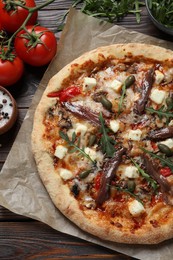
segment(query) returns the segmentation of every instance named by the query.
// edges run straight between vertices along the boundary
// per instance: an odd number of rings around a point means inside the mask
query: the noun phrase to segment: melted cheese
[[[85,77],[84,78],[83,90],[86,91],[91,89],[96,86],[97,82],[95,78]]]
[[[110,83],[110,88],[111,88],[117,92],[119,93],[121,89],[122,85],[122,82],[118,81],[120,80],[115,79],[111,82]]]
[[[156,88],[155,88],[153,89],[152,90],[150,95],[150,99],[157,104],[162,104],[166,96],[166,92],[162,90],[160,90]]]
[[[127,166],[125,169],[123,176],[125,177],[134,179],[139,177],[139,173],[136,167],[134,166]]]
[[[77,134],[80,133],[83,137],[87,131],[87,126],[83,124],[79,123],[76,123],[74,129],[75,127],[75,133]]]
[[[118,132],[118,131],[120,127],[119,121],[117,120],[110,120],[110,128],[114,133]]]
[[[103,155],[100,151],[96,152],[96,150],[88,147],[85,148],[85,153],[89,155],[94,162],[94,160],[98,161],[102,161],[104,156]]]
[[[92,111],[97,115],[102,112],[106,124],[105,128],[109,136],[117,141],[117,145],[121,145],[127,148],[127,155],[142,163],[143,161],[140,145],[153,152],[152,143],[154,143],[142,138],[150,131],[156,128],[158,124],[156,115],[146,114],[138,115],[134,109],[134,102],[139,99],[141,85],[145,77],[147,69],[151,68],[151,64],[138,61],[135,66],[134,72],[130,72],[130,65],[127,63],[123,72],[118,70],[113,64],[106,69],[101,71],[93,70],[89,73],[83,73],[80,79],[75,79],[75,83],[83,88],[84,92],[79,99],[75,96],[74,102]],[[96,167],[93,167],[93,162],[79,152],[67,153],[65,149],[59,146],[56,151],[57,157],[64,159],[59,164],[59,173],[62,179],[68,181],[69,188],[74,183],[78,185],[80,191],[78,199],[80,204],[90,208],[92,207],[96,197],[95,181],[96,176],[103,170],[106,160],[110,160],[101,152],[100,138],[102,134],[100,130],[100,126],[95,124],[88,119],[86,120],[68,111],[69,117],[72,122],[72,128],[66,132],[69,134],[75,132],[80,139],[80,148],[84,149],[85,153],[89,155],[93,161],[97,160]],[[141,177],[136,167],[129,164],[129,159],[123,155],[123,159],[118,168],[115,175],[115,180],[117,187],[124,188],[129,179],[134,179],[136,186],[134,193],[137,197],[140,192],[140,199],[144,200],[141,186],[141,179],[149,191],[147,195],[145,192],[146,205],[149,205],[150,197],[152,193],[152,188],[145,179]],[[165,99],[168,94],[168,86],[158,86],[164,79],[165,71],[163,68],[164,74],[156,70],[155,75],[155,82],[147,105],[152,106],[157,108],[157,104],[164,104]],[[132,219],[139,216],[146,211],[144,206],[132,196],[128,195],[122,191],[121,193],[126,210],[129,210]],[[123,83],[129,74],[134,75],[136,80],[135,87],[128,87],[123,101],[122,112],[119,116],[116,113]],[[94,99],[96,92],[99,98],[99,92],[107,97],[112,103],[113,108],[111,112],[106,110],[98,100]],[[94,133],[97,137],[97,146],[88,147],[88,141],[90,133]],[[88,169],[93,169],[86,178],[81,179],[79,174]],[[159,143],[164,143],[173,150],[173,139],[168,139]],[[106,204],[110,213],[110,202],[109,199]],[[164,127],[166,120],[160,119]],[[63,165],[68,165],[68,169],[61,168]],[[108,211],[103,203],[103,210]],[[109,127],[113,132],[109,131],[106,127]],[[114,203],[112,194],[111,200]],[[86,77],[86,75],[91,75],[91,77]],[[112,210],[117,210],[115,206]],[[141,141],[140,144],[136,142]]]
[[[155,70],[155,83],[159,85],[163,80],[164,78],[164,74],[158,70]]]
[[[64,181],[66,181],[73,178],[73,173],[71,171],[64,168],[60,168],[59,170],[59,174]]]
[[[67,153],[68,149],[65,147],[61,145],[58,145],[55,150],[55,153],[54,154],[57,158],[62,159],[64,158]]]
[[[137,130],[129,130],[129,132],[127,136],[128,139],[131,140],[136,141],[140,141],[142,133],[143,132],[139,129],[135,129]]]
[[[132,215],[136,217],[140,215],[145,212],[145,209],[143,205],[137,200],[134,200],[128,203],[128,205],[129,211]]]

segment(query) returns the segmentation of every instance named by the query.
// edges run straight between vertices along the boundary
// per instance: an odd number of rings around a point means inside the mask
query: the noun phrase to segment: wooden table
[[[17,215],[9,211],[2,207],[0,207],[0,259],[51,259],[102,259],[132,259],[132,258],[82,240],[71,236],[60,233],[41,223],[25,217]],[[0,136],[0,171],[4,163],[21,125],[28,108],[39,83],[47,67],[37,69],[27,66],[26,66],[24,75],[19,85],[13,89],[12,94],[16,98],[19,110],[19,115],[16,125],[7,133]],[[71,5],[73,1],[67,0],[57,0],[39,12],[38,20],[41,25],[49,28],[55,32],[58,41],[61,33],[57,33],[57,22],[60,21],[64,13]],[[129,15],[120,22],[118,24],[126,28],[163,39],[173,41],[173,38],[159,31],[151,22],[144,7],[142,12],[142,16],[140,24],[137,24],[134,15]],[[41,4],[43,0],[37,0],[36,3]]]

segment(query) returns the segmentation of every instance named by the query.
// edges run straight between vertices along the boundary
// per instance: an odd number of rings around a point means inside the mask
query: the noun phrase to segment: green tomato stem
[[[18,28],[8,40],[7,43],[7,48],[6,52],[7,54],[11,51],[12,47],[10,46],[12,46],[12,42],[15,37],[21,30],[25,30],[26,32],[26,25],[29,20],[34,12],[39,10],[55,1],[56,0],[49,0],[44,3],[38,6],[34,7],[27,7],[17,2],[15,4],[23,8],[28,10],[29,12],[29,13],[22,25]],[[11,2],[15,3],[12,1],[11,1]]]
[[[50,4],[56,0],[49,0],[44,3],[35,7],[28,8],[29,12],[33,13],[33,12],[37,11]]]

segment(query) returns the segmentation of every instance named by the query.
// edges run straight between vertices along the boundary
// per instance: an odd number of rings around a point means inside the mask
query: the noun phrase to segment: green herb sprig
[[[150,9],[152,14],[158,22],[159,22],[165,25],[166,27],[173,28],[173,1],[171,0],[148,0],[148,4],[149,8]]]
[[[138,170],[142,177],[146,179],[146,180],[149,184],[154,190],[155,191],[157,190],[158,186],[157,182],[152,178],[141,168],[139,164],[135,162],[131,157],[130,159],[134,165]]]
[[[111,0],[74,0],[72,6],[75,7],[79,5],[80,7],[82,3],[81,11],[85,14],[99,18],[102,18],[110,22],[114,22],[119,20],[129,13],[133,13],[136,17],[136,20],[139,24],[140,20],[140,15],[141,11],[140,7],[144,5],[145,4],[141,1],[137,0],[119,0],[115,1]]]
[[[128,76],[124,82],[123,86],[122,87],[122,92],[119,103],[118,104],[118,116],[122,111],[122,109],[125,96],[127,88],[131,86],[135,81],[135,79],[134,75],[129,75],[131,76]]]
[[[112,23],[114,22],[118,22],[120,20],[125,16],[132,13],[136,16],[136,22],[140,24],[141,18],[141,11],[142,13],[141,7],[145,5],[145,3],[141,1],[137,0],[116,0],[118,1],[112,0],[73,0],[72,7],[76,7],[80,9],[81,11],[82,12],[90,16],[96,17]],[[64,15],[61,22],[58,26],[58,31],[61,31],[64,27],[64,23],[67,16],[69,12],[69,9]]]
[[[111,131],[105,124],[105,121],[102,115],[102,113],[100,113],[99,118],[100,124],[101,122],[101,127],[100,131],[102,135],[100,141],[102,152],[106,154],[108,157],[112,157],[114,154],[116,150],[117,149],[113,146],[116,144],[116,141],[107,134]]]
[[[139,196],[133,193],[127,189],[121,188],[122,187],[113,186],[111,187],[115,187],[117,191],[124,192],[135,198],[137,200],[143,205],[143,203],[141,199],[140,200]]]
[[[148,154],[152,157],[157,159],[161,161],[159,162],[161,162],[163,166],[168,166],[171,170],[173,173],[173,160],[172,162],[171,158],[164,156],[166,157],[163,157],[158,154],[156,154],[142,147],[140,147],[141,150]]]
[[[71,141],[67,134],[61,131],[59,133],[60,137],[66,141],[69,147],[71,147],[75,148],[68,152],[74,153],[72,152],[77,152],[81,155],[85,157],[93,163],[93,165],[96,165],[96,161],[93,160],[90,156],[90,155],[85,152],[84,147],[80,148],[80,138],[77,139],[76,133],[74,132],[73,132]],[[76,143],[77,141],[77,145]]]
[[[166,123],[167,125],[172,117],[173,119],[173,112],[170,112],[169,108],[167,108],[164,106],[163,106],[159,109],[157,109],[157,110],[152,107],[145,108],[147,109],[145,110],[152,114],[157,114],[160,120],[164,117],[166,118]]]

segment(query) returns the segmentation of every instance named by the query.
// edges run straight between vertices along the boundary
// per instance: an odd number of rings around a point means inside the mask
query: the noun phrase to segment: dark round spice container
[[[17,106],[15,101],[14,99],[7,89],[4,88],[0,86],[0,135],[8,131],[14,124],[17,118],[18,112]]]

